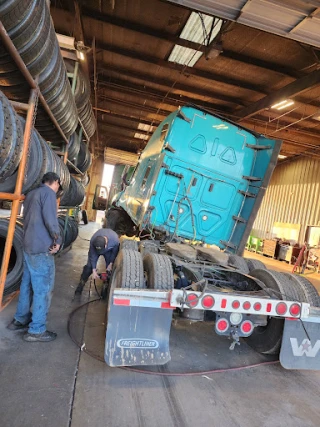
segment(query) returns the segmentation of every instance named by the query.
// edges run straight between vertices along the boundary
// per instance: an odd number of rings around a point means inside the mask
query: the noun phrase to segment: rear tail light
[[[257,302],[258,303],[255,303],[253,307],[255,311],[260,311],[261,309],[261,303]]]
[[[247,301],[243,303],[243,309],[248,310],[251,308],[251,303],[248,301]]]
[[[278,303],[276,307],[276,311],[278,315],[284,315],[287,311],[287,307],[286,303],[282,302]]]
[[[298,316],[300,314],[301,310],[301,308],[299,304],[295,303],[291,305],[289,310],[291,315],[294,316]]]
[[[243,334],[247,335],[251,334],[254,328],[253,323],[251,321],[247,320],[245,320],[241,325],[240,329]]]
[[[227,331],[229,327],[229,323],[227,319],[221,318],[216,322],[216,329],[219,333],[223,333]]]
[[[189,294],[187,298],[187,304],[189,307],[193,307],[197,306],[199,298],[198,297],[196,294]]]
[[[236,300],[232,302],[232,306],[234,309],[238,309],[240,306],[240,302]]]
[[[205,295],[207,296],[203,297],[202,302],[201,300],[202,305],[205,309],[209,309],[213,307],[215,303],[215,302],[214,298],[210,295]]]

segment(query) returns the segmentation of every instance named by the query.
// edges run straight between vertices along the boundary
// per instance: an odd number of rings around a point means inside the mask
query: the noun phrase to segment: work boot
[[[28,326],[30,322],[28,322],[25,324],[24,324],[20,322],[15,319],[13,319],[11,323],[7,326],[7,329],[12,330],[24,330],[28,329]]]
[[[47,331],[44,332],[39,334],[26,333],[23,337],[24,340],[28,342],[47,342],[55,340],[57,336],[57,334],[53,332]]]
[[[84,280],[81,279],[75,291],[75,295],[81,295],[84,287],[85,285],[85,284]]]

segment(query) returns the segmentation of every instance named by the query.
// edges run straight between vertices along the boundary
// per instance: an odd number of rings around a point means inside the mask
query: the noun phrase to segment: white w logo
[[[316,357],[318,352],[320,349],[320,340],[317,340],[314,346],[312,346],[310,341],[308,339],[304,339],[300,345],[299,347],[298,342],[299,341],[295,338],[290,338],[293,354],[295,356],[301,356],[305,355],[308,357]]]

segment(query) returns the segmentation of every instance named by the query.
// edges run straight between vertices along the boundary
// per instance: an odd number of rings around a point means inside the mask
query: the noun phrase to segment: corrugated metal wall
[[[276,167],[267,190],[253,227],[251,234],[261,238],[273,238],[272,231],[275,222],[297,224],[301,225],[299,237],[299,242],[303,243],[305,237],[306,227],[309,225],[320,225],[320,161],[309,158],[301,158],[301,159],[283,164]]]

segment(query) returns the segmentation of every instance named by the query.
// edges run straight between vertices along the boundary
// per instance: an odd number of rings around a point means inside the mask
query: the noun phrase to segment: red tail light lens
[[[229,324],[228,320],[221,318],[217,321],[216,325],[216,329],[221,333],[226,332],[229,326]]]
[[[253,307],[255,311],[260,311],[261,309],[261,304],[257,302],[258,303],[255,303]]]
[[[197,306],[198,302],[198,298],[196,294],[189,294],[187,298],[187,303],[189,307],[193,307]]]
[[[232,306],[234,309],[238,309],[240,306],[240,302],[238,301],[234,301],[232,302]]]
[[[249,310],[251,307],[251,303],[248,301],[247,301],[243,303],[243,307],[245,310]]]
[[[245,320],[241,325],[241,330],[243,334],[250,334],[253,330],[253,325],[251,321]]]
[[[213,307],[215,303],[215,302],[214,298],[210,295],[206,295],[202,300],[202,306],[207,309],[209,309]]]
[[[276,309],[277,314],[282,315],[284,315],[287,311],[287,307],[286,303],[282,302],[281,302],[277,304]]]
[[[291,315],[294,316],[298,316],[300,314],[301,310],[301,308],[299,304],[295,303],[291,305],[289,310]]]

